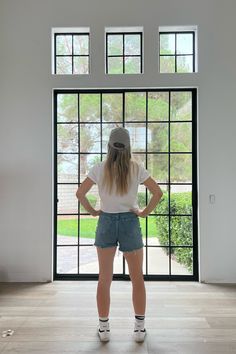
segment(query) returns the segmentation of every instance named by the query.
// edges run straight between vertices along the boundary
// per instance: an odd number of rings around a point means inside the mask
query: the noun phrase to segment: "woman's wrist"
[[[143,217],[147,217],[149,213],[148,212],[146,208],[145,208],[139,213],[141,214],[139,216]]]

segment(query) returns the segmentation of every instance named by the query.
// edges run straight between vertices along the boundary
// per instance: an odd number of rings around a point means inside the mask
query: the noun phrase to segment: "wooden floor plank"
[[[15,331],[12,336],[0,337],[0,353],[18,353],[31,354],[68,353],[72,354],[89,353],[122,353],[159,354],[163,353],[192,354],[236,354],[236,285],[230,284],[206,284],[195,282],[145,282],[147,298],[146,319],[147,336],[144,343],[139,344],[134,342],[132,336],[134,320],[134,314],[132,302],[132,283],[128,281],[113,281],[111,288],[111,302],[110,315],[111,341],[105,344],[100,342],[96,330],[98,319],[96,300],[97,281],[57,281],[50,283],[0,283],[0,332],[11,328]]]

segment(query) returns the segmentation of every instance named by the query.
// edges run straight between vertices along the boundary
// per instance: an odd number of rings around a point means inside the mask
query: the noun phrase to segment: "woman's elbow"
[[[152,194],[158,199],[162,199],[161,198],[163,195],[163,193],[161,189],[156,191]]]
[[[82,196],[82,192],[78,189],[76,193],[76,196],[79,200]]]

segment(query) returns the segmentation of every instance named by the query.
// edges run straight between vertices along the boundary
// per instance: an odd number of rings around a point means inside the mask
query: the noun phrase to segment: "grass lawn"
[[[78,235],[78,220],[74,219],[69,219],[65,220],[58,220],[57,225],[57,233],[61,235],[72,237],[77,237]],[[95,232],[97,224],[98,219],[96,218],[81,218],[80,221],[80,237],[89,238],[95,238]],[[156,237],[157,235],[157,229],[154,217],[148,217],[148,237]],[[146,231],[146,219],[140,218],[139,217],[143,237],[145,237]]]

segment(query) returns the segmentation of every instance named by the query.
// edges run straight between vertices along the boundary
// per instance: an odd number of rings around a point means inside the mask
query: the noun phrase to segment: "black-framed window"
[[[190,73],[195,72],[195,64],[196,60],[195,47],[195,31],[182,31],[180,32],[159,32],[159,69],[160,73]]]
[[[78,187],[94,164],[106,158],[109,131],[116,126],[125,126],[130,133],[133,154],[136,160],[143,163],[160,186],[164,194],[160,203],[146,218],[140,218],[144,245],[143,271],[145,279],[182,280],[198,280],[198,245],[197,212],[197,117],[196,89],[185,88],[177,89],[151,89],[54,89],[54,258],[54,279],[98,279],[97,256],[94,241],[98,217],[91,217],[77,200],[75,194]],[[114,259],[114,279],[129,279],[128,272],[124,257],[120,255]],[[138,201],[141,208],[145,207],[151,197],[146,187],[142,183],[138,190]],[[86,196],[95,209],[100,208],[97,185],[94,185]]]
[[[139,74],[143,72],[143,66],[142,43],[142,32],[110,32],[106,34],[106,74]]]
[[[77,75],[90,73],[90,56],[89,54],[90,50],[89,37],[89,33],[54,33],[54,74],[72,74]]]

